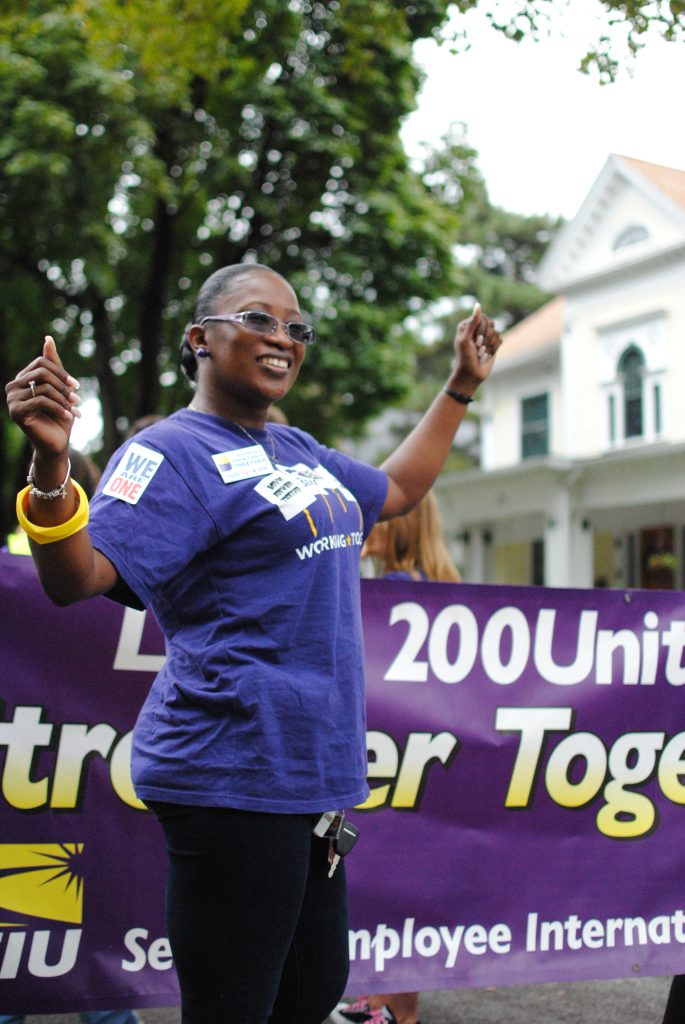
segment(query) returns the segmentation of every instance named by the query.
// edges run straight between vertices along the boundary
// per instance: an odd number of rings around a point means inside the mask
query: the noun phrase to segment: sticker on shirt
[[[277,506],[285,519],[290,520],[316,501],[317,495],[312,488],[304,486],[297,476],[286,469],[280,469],[265,477],[256,484],[254,490],[268,501]]]
[[[118,498],[130,504],[136,504],[140,499],[153,478],[157,470],[164,459],[164,455],[159,452],[148,448],[136,442],[132,442],[126,449],[113,473],[102,490],[104,494]]]
[[[337,522],[340,513],[347,514],[354,507],[357,511],[359,531],[363,529],[363,519],[361,509],[354,494],[348,489],[331,473],[324,466],[309,467],[301,462],[289,469],[301,486],[312,491],[321,498],[326,506],[330,522]],[[313,534],[317,536],[317,532],[310,520]]]
[[[218,469],[224,483],[230,483],[263,475],[273,472],[273,467],[262,445],[254,445],[238,449],[212,455],[212,459]]]
[[[292,471],[297,472],[301,479],[308,482],[308,485],[316,488],[319,494],[324,494],[329,491],[334,492],[338,492],[351,502],[357,502],[354,494],[348,489],[329,471],[324,467],[320,465],[312,468],[301,463],[292,467]]]

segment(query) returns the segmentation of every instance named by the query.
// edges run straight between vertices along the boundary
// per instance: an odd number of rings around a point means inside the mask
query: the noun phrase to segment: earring
[[[195,356],[199,358],[206,358],[210,356],[210,353],[208,348],[204,346],[199,346],[195,351]]]

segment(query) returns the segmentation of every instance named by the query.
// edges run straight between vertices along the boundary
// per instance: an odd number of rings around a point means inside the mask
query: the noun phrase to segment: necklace
[[[263,447],[259,441],[245,428],[241,424],[234,421],[231,421],[235,427],[236,427],[256,446]],[[272,462],[276,463],[276,453],[275,444],[272,436],[265,425],[264,431],[271,447],[271,458]]]
[[[241,424],[235,421],[227,420],[231,425],[241,432],[250,440],[251,444],[260,447],[264,446]],[[271,453],[270,457],[272,462],[275,463],[277,458],[275,444],[273,437],[265,424],[264,431],[269,442]],[[187,408],[194,412],[203,413],[203,410],[195,407],[191,402]]]

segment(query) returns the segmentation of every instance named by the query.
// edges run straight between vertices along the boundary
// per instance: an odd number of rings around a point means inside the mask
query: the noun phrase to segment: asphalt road
[[[646,978],[615,981],[597,981],[474,990],[452,990],[422,994],[420,1004],[422,1024],[660,1024],[670,983],[669,978]],[[177,1008],[141,1010],[142,1024],[180,1024],[180,1014]],[[27,1016],[27,1024],[79,1024],[79,1017],[75,1015]]]

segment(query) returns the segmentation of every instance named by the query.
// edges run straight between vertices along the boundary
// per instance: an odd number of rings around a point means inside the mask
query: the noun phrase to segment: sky
[[[554,37],[515,44],[490,28],[480,9],[459,17],[459,26],[464,26],[472,49],[455,55],[429,39],[417,43],[414,56],[427,75],[416,112],[408,117],[401,134],[409,154],[419,155],[421,142],[437,143],[453,121],[466,123],[468,143],[479,153],[478,163],[493,203],[514,213],[548,213],[573,218],[611,152],[685,170],[685,133],[682,129],[682,104],[685,91],[685,42],[665,42],[653,34],[633,62],[628,58],[619,35],[615,34],[617,55],[625,56],[617,82],[605,86],[576,70],[580,59],[607,26],[606,13],[595,0],[576,0],[566,9],[556,4]]]

